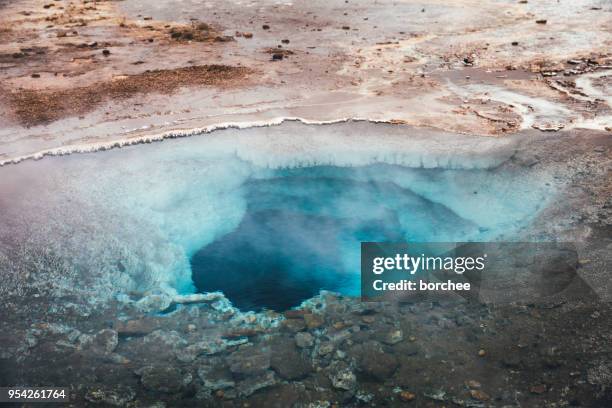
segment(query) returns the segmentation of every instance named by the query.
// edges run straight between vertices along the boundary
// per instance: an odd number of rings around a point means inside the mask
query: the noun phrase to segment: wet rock
[[[322,326],[324,322],[323,318],[320,315],[309,313],[305,314],[304,315],[304,320],[308,329],[311,330],[318,328]]]
[[[385,343],[391,345],[397,344],[403,340],[403,333],[401,329],[392,329],[386,333],[382,340]]]
[[[83,350],[99,353],[112,353],[116,348],[118,344],[118,334],[115,330],[109,329],[104,329],[94,335],[82,334],[79,338],[79,348]]]
[[[587,380],[589,384],[597,386],[602,389],[608,389],[612,387],[612,361],[608,360],[600,360],[587,370]]]
[[[178,332],[172,331],[156,330],[143,338],[141,342],[151,348],[149,350],[155,353],[166,354],[174,350],[187,345],[187,341],[180,336]]]
[[[200,293],[184,295],[175,295],[172,300],[174,303],[181,304],[186,304],[209,303],[221,300],[226,298],[222,293],[218,292],[212,292],[210,293]]]
[[[357,384],[357,380],[355,375],[349,368],[345,368],[334,372],[329,375],[333,387],[339,389],[349,391],[353,391]]]
[[[104,387],[89,388],[85,395],[85,399],[90,402],[107,406],[111,406],[124,407],[135,398],[135,394],[134,390],[126,386],[118,385],[112,388]]]
[[[153,295],[145,296],[135,303],[136,308],[144,313],[161,312],[169,308],[172,302],[172,298],[166,295],[160,294],[155,294]]]
[[[530,387],[529,391],[534,394],[542,394],[546,392],[547,390],[547,386],[544,384],[539,384]]]
[[[438,401],[445,401],[448,399],[445,391],[441,389],[433,389],[425,391],[422,394],[429,398]]]
[[[314,339],[312,335],[310,333],[306,332],[300,332],[295,335],[295,341],[297,346],[301,348],[307,348],[312,347],[314,343]]]
[[[489,395],[483,391],[481,390],[476,389],[472,389],[471,391],[470,389],[470,396],[475,399],[481,401],[488,401],[491,399]]]
[[[318,349],[318,353],[320,356],[324,356],[330,354],[334,349],[334,345],[330,342],[324,342],[326,343],[321,343]]]
[[[191,382],[190,376],[184,376],[183,374],[178,368],[169,366],[146,366],[138,371],[137,374],[140,375],[142,385],[147,389],[151,391],[155,391],[167,393],[175,393],[180,391],[183,387]]]
[[[401,391],[399,394],[399,399],[404,402],[408,402],[413,401],[416,397],[417,396],[413,393],[408,391]]]
[[[276,382],[274,377],[274,373],[271,371],[267,371],[262,374],[257,376],[251,377],[244,381],[240,382],[237,386],[237,390],[239,395],[245,397],[249,396],[255,392],[266,387],[273,386]]]
[[[383,381],[392,376],[398,368],[399,364],[394,356],[384,351],[381,344],[375,341],[371,341],[355,347],[352,351],[352,354],[358,356],[358,369],[366,376],[375,379],[379,381]]]
[[[280,377],[287,380],[297,380],[305,377],[312,371],[312,367],[310,364],[298,351],[293,343],[289,341],[279,341],[274,344],[271,355],[270,366],[278,375]]]
[[[203,385],[208,393],[235,387],[235,383],[228,369],[224,367],[202,366],[198,368],[198,375],[201,380]]]
[[[139,319],[124,321],[118,321],[114,323],[114,328],[120,335],[124,335],[128,336],[133,335],[139,335],[148,334],[160,327],[157,321],[152,319],[144,319]]]
[[[303,319],[287,319],[282,322],[282,326],[286,331],[293,332],[299,332],[305,329],[306,325]]]
[[[231,354],[228,361],[232,373],[247,376],[260,374],[266,371],[270,366],[270,352],[268,348],[246,347]]]

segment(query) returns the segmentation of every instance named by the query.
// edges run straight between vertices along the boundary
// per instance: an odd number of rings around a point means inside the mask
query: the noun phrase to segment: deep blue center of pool
[[[245,187],[247,210],[238,228],[197,251],[191,260],[193,279],[197,292],[222,291],[235,306],[243,310],[271,309],[281,311],[298,305],[323,289],[354,295],[359,294],[360,241],[392,242],[442,240],[458,237],[477,228],[474,224],[459,217],[447,208],[423,198],[409,190],[390,182],[363,181],[358,177],[357,170],[334,167],[315,167],[278,171],[273,178],[248,181]]]

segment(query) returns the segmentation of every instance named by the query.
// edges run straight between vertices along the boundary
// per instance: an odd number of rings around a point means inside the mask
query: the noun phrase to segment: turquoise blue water
[[[247,206],[244,217],[235,229],[203,247],[191,258],[192,278],[198,292],[221,291],[239,308],[249,310],[269,309],[284,310],[297,305],[324,289],[351,295],[359,295],[360,245],[361,241],[394,242],[455,241],[479,239],[487,235],[487,230],[473,221],[461,217],[445,206],[430,200],[391,181],[376,181],[375,175],[399,174],[410,170],[388,165],[378,165],[365,168],[347,168],[324,166],[275,171],[269,178],[250,180],[243,185]],[[421,170],[421,177],[434,179],[440,176],[438,170]],[[472,194],[477,196],[480,186],[475,185]]]

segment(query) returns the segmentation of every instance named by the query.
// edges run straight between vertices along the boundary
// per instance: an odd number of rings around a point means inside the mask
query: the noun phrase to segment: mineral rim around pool
[[[261,407],[402,406],[530,407],[557,406],[605,407],[612,404],[610,293],[611,223],[611,5],[601,1],[547,2],[393,1],[225,2],[52,2],[0,1],[0,386],[67,386],[76,406],[244,406]],[[565,274],[562,265],[537,281],[538,298],[508,290],[505,297],[421,296],[401,302],[362,302],[359,298],[359,241],[507,241],[571,243],[572,275]],[[497,282],[510,288],[526,277],[510,274]]]

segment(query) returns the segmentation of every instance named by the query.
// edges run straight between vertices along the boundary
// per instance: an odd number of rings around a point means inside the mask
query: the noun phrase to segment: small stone
[[[472,389],[470,392],[471,397],[480,401],[488,401],[490,400],[490,396],[486,393],[484,391]]]
[[[146,296],[137,301],[135,305],[141,312],[146,313],[157,312],[161,312],[169,308],[172,302],[172,300],[169,296],[160,294],[155,294]]]
[[[334,350],[334,346],[329,342],[325,343],[324,343],[319,346],[318,354],[322,356],[329,354]]]
[[[103,51],[102,49],[102,54],[105,56],[109,56],[111,54],[110,50],[104,49]]]
[[[262,29],[265,30],[269,30],[270,28],[271,27],[267,24],[263,24],[265,25],[262,25]]]
[[[409,402],[414,400],[416,397],[417,396],[413,393],[408,391],[403,391],[399,393],[399,397],[401,401],[405,402]]]
[[[32,76],[30,77],[35,78],[40,78],[40,74],[35,73],[30,75]]]
[[[309,314],[304,314],[304,320],[309,330],[315,329],[320,327],[323,325],[324,321],[322,317],[314,314],[308,313]]]
[[[345,30],[350,30],[350,26],[342,26],[342,29]]]
[[[273,54],[272,55],[272,60],[274,61],[278,61],[283,60],[284,57],[283,54],[279,53],[275,53]]]
[[[112,406],[123,407],[127,406],[129,402],[133,400],[135,396],[135,392],[129,387],[119,385],[112,388],[98,387],[89,389],[86,393],[84,398],[88,401],[97,404],[103,404],[107,406]]]
[[[483,357],[487,355],[486,351],[484,349],[480,349],[478,352],[478,356]]]
[[[250,39],[253,38],[253,33],[249,32],[245,32],[242,34],[244,38]]]
[[[536,23],[539,24],[546,24],[547,22],[547,20],[545,19],[540,19],[536,20]]]
[[[339,389],[350,391],[354,390],[357,384],[357,380],[354,373],[348,369],[344,369],[330,375],[329,377],[332,382],[333,387]]]
[[[280,41],[284,44],[289,44],[290,42],[290,40],[288,39],[284,39]]]
[[[83,334],[79,337],[80,347],[83,350],[87,350],[96,353],[112,353],[116,348],[118,344],[118,334],[115,330],[109,329],[104,329],[93,335]]]
[[[392,330],[388,333],[387,334],[383,340],[384,343],[391,345],[397,344],[403,340],[403,333],[401,329],[395,329],[393,330]]]
[[[362,316],[362,321],[365,323],[370,324],[374,323],[376,319],[374,315],[366,315]]]
[[[295,337],[296,345],[301,348],[308,348],[313,346],[314,339],[312,335],[310,333],[306,332],[300,332],[295,335]]]
[[[184,385],[182,374],[179,369],[172,367],[147,366],[140,370],[139,372],[143,386],[150,391],[156,391],[168,393],[174,393],[180,391]]]
[[[544,384],[538,384],[540,385],[536,385],[529,388],[530,392],[534,394],[542,394],[546,392],[547,390],[547,386]]]
[[[256,375],[265,372],[270,366],[270,352],[266,349],[255,349],[251,347],[234,352],[228,359],[230,366],[230,370],[232,373],[244,375]]]

